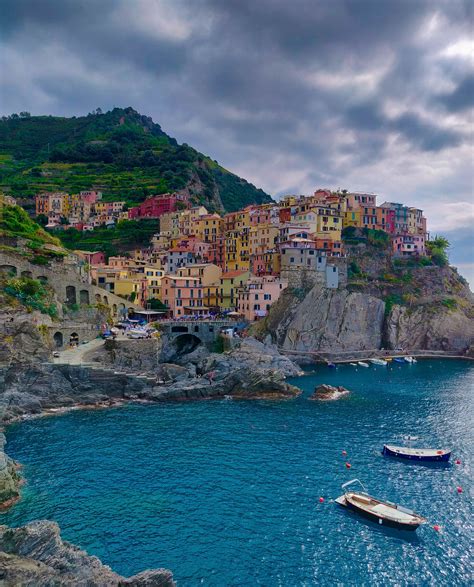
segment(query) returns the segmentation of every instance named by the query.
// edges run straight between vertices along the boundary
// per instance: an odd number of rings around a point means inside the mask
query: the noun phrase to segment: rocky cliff
[[[0,525],[0,583],[6,587],[12,586],[33,587],[45,586],[92,587],[175,587],[171,572],[165,569],[159,569],[144,572],[129,578],[122,577],[115,573],[108,567],[102,564],[99,559],[62,540],[56,523],[44,521],[37,521],[20,528],[10,528]]]
[[[424,267],[403,267],[394,272],[393,268],[385,266],[386,256],[366,260],[363,271],[359,268],[358,273],[350,275],[347,287],[331,290],[318,285],[306,291],[288,288],[277,303],[273,305],[267,319],[255,329],[256,335],[263,337],[268,334],[281,349],[301,351],[318,351],[331,353],[366,350],[403,348],[414,350],[450,351],[456,354],[466,354],[474,341],[474,308],[473,297],[467,284],[454,268],[430,266]]]

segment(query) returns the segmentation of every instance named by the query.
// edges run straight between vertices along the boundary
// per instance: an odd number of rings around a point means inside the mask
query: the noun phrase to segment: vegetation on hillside
[[[150,118],[139,114],[131,108],[116,108],[104,114],[99,110],[86,116],[69,118],[45,116],[14,115],[0,119],[0,189],[16,197],[26,198],[22,203],[32,205],[32,198],[37,192],[57,190],[75,192],[88,189],[100,189],[106,200],[124,200],[129,204],[136,204],[149,195],[187,189],[196,202],[204,203],[212,209],[218,207],[219,196],[226,211],[236,210],[254,202],[259,203],[271,200],[266,193],[221,167],[215,162],[186,144],[179,145],[175,139],[169,136]]]
[[[12,277],[2,281],[2,289],[3,293],[6,298],[4,302],[11,304],[19,303],[25,307],[28,311],[37,310],[52,317],[57,317],[57,308],[53,300],[53,292],[44,284],[38,280],[25,277]]]
[[[99,227],[92,231],[80,231],[73,228],[65,230],[55,230],[57,234],[64,246],[72,250],[102,251],[108,256],[120,254],[133,249],[148,246],[152,237],[159,229],[159,224],[157,220],[153,219],[143,219],[141,220],[124,220],[120,221],[112,228]]]

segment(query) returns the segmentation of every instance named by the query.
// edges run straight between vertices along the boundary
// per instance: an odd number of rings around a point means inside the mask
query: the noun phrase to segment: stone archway
[[[84,289],[82,290],[80,290],[79,294],[80,304],[83,305],[89,305],[90,302],[89,291]]]
[[[106,305],[108,305],[108,300],[107,296],[103,296],[103,303]]]
[[[68,285],[70,286],[66,286],[66,303],[70,305],[78,303],[77,302],[76,290],[75,286]]]
[[[58,331],[53,335],[53,340],[56,348],[62,348],[64,343],[63,335],[62,332]]]
[[[48,280],[47,276],[41,275],[36,278],[44,284],[45,284],[49,281]]]
[[[16,267],[12,265],[4,264],[5,265],[0,265],[0,273],[2,273],[13,277],[17,275],[18,271]]]
[[[26,270],[21,272],[21,277],[28,278],[32,278],[33,276],[31,271]]]
[[[114,303],[112,307],[112,312],[114,317],[118,316],[117,315],[117,305]]]
[[[79,337],[78,333],[74,332],[70,334],[69,343],[71,345],[78,345],[79,343]]]
[[[101,302],[101,298],[100,294],[96,293],[98,294],[95,294],[95,300],[97,304],[100,304]]]
[[[202,343],[201,339],[194,335],[195,334],[182,334],[176,337],[172,343],[172,344],[176,351],[176,356],[181,356],[192,352]]]

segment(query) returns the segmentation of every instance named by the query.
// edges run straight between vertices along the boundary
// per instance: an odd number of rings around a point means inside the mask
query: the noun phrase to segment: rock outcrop
[[[311,400],[330,401],[339,399],[346,396],[350,393],[349,390],[341,386],[336,387],[326,384],[322,384],[315,388],[314,393],[308,398]]]
[[[372,277],[365,282],[349,283],[348,287],[332,290],[316,285],[307,292],[289,288],[272,307],[266,320],[257,326],[257,334],[262,338],[268,333],[280,348],[293,351],[325,353],[325,357],[349,357],[351,351],[404,348],[412,350],[444,351],[467,356],[468,350],[474,343],[474,308],[473,297],[465,280],[451,267],[428,266],[409,269],[400,276],[387,275],[385,280]],[[380,264],[380,258],[373,262],[373,272]]]
[[[331,352],[356,349],[360,350],[380,348],[385,308],[383,301],[372,296],[359,293],[352,293],[346,290],[331,290],[317,285],[311,289],[300,303],[295,304],[291,291],[282,296],[271,312],[266,327],[278,345],[284,349],[304,352],[318,350]]]
[[[13,504],[19,497],[19,493],[20,477],[17,472],[17,467],[13,460],[7,456],[4,450],[6,439],[4,434],[0,432],[0,508],[6,508]]]
[[[45,521],[36,521],[19,528],[0,527],[0,584],[7,586],[37,587],[41,586],[96,587],[171,587],[175,586],[171,572],[165,569],[158,569],[144,572],[129,578],[122,577],[112,571],[109,567],[102,564],[98,558],[90,555],[71,544],[62,540],[56,523]]]
[[[425,349],[440,351],[451,351],[458,354],[463,354],[472,344],[474,340],[474,321],[464,309],[451,309],[440,307],[436,308],[431,305],[423,305],[412,308],[395,305],[386,318],[384,339],[387,348]]]

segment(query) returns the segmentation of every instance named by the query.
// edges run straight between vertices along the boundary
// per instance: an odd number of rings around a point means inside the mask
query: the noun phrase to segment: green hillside
[[[175,139],[169,136],[150,118],[139,114],[131,108],[116,108],[107,113],[95,112],[83,117],[28,116],[27,112],[0,119],[0,190],[17,197],[25,208],[32,208],[34,195],[40,191],[77,191],[91,189],[102,190],[105,200],[126,200],[130,206],[140,202],[148,195],[182,190],[190,194],[194,203],[201,203],[213,210],[233,211],[249,204],[270,201],[270,195],[221,167],[217,163],[186,144],[179,145]]]

